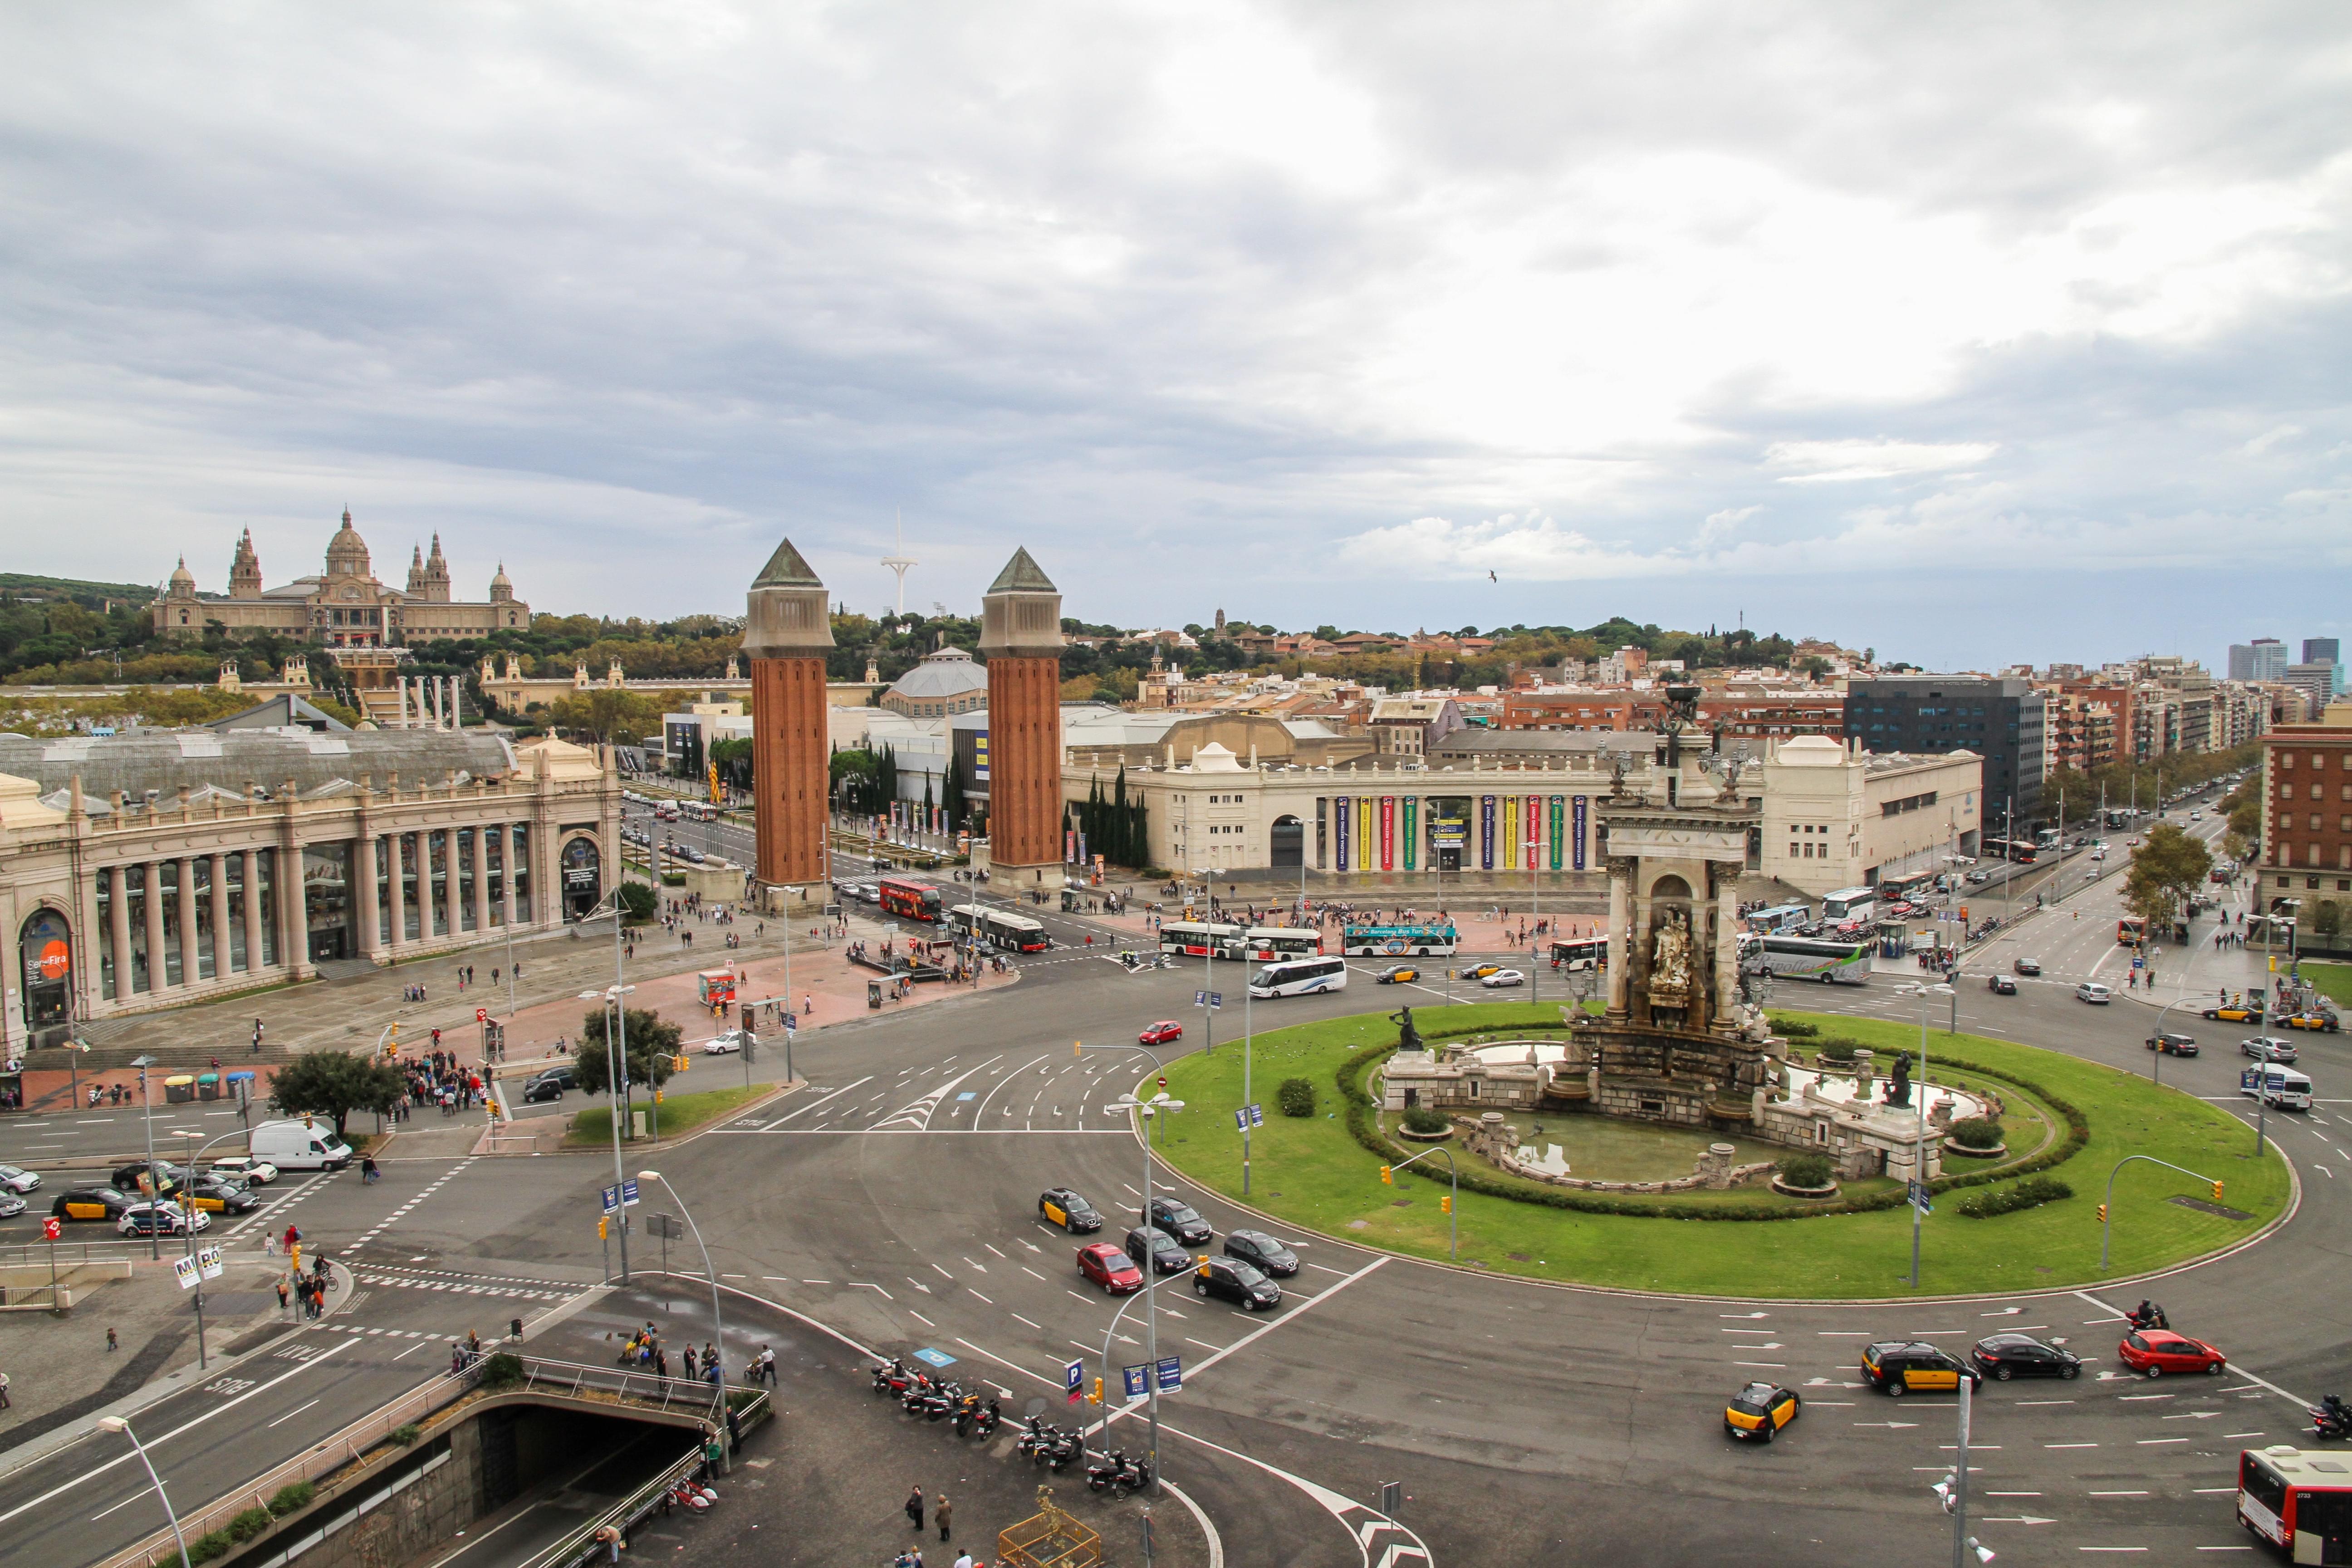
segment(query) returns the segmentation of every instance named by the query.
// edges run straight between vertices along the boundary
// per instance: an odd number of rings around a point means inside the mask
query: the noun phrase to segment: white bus
[[[1251,928],[1244,934],[1245,957],[1257,961],[1278,961],[1320,955],[1322,950],[1319,931],[1308,928]]]
[[[1867,921],[1875,916],[1878,892],[1871,887],[1855,887],[1831,892],[1824,896],[1822,907],[1822,920],[1835,924]]]
[[[1003,951],[1040,952],[1048,950],[1051,944],[1042,924],[1034,919],[987,906],[969,904],[954,907],[946,911],[946,919],[953,928]]]
[[[1566,972],[1606,970],[1609,942],[1605,937],[1585,937],[1570,939],[1554,939],[1549,946],[1553,968]]]
[[[1348,970],[1344,958],[1332,956],[1269,963],[1256,972],[1248,984],[1249,995],[1258,999],[1307,994],[1344,990],[1348,983]]]
[[[1213,956],[1218,959],[1237,960],[1243,957],[1245,929],[1238,924],[1221,922],[1163,922],[1159,931],[1160,952],[1170,955]]]

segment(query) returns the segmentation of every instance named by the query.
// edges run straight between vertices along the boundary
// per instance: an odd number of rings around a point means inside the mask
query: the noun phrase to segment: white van
[[[280,1171],[316,1170],[340,1171],[349,1165],[353,1157],[351,1149],[337,1138],[331,1127],[297,1120],[265,1121],[253,1130],[248,1149],[252,1157],[268,1161]]]
[[[2258,1097],[2268,1105],[2284,1110],[2309,1110],[2312,1101],[2312,1086],[2309,1079],[2299,1072],[2273,1063],[2247,1067],[2241,1073],[2241,1094],[2249,1097]]]
[[[1348,970],[1344,957],[1333,956],[1274,963],[1263,966],[1248,982],[1249,995],[1258,999],[1344,990],[1348,983]]]

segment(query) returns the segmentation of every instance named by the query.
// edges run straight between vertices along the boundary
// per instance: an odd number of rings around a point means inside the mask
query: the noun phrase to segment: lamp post
[[[605,992],[581,992],[579,999],[605,1001],[612,1009],[613,1021],[604,1031],[608,1069],[608,1089],[612,1100],[613,1156],[616,1187],[624,1179],[620,1129],[626,1087],[625,996],[635,988],[617,984]],[[621,1280],[629,1280],[627,1244],[628,1221],[625,1204],[620,1213]],[[616,1032],[620,1037],[620,1047],[616,1053],[614,1043]],[[617,952],[618,910],[614,911]]]
[[[1200,868],[1194,872],[1202,879],[1204,900],[1204,922],[1210,929],[1204,944],[1204,987],[1202,1003],[1204,1018],[1204,1047],[1206,1054],[1213,1055],[1213,1026],[1215,1008],[1211,1002],[1213,993],[1213,964],[1217,944],[1215,904],[1213,881],[1213,868]]]
[[[1529,978],[1531,1002],[1539,1002],[1540,950],[1541,942],[1539,911],[1538,854],[1541,845],[1538,826],[1531,823],[1526,847],[1530,875],[1530,959]]]
[[[1150,1134],[1143,1121],[1144,1117],[1178,1112],[1184,1109],[1183,1102],[1171,1099],[1163,1092],[1146,1101],[1130,1091],[1105,1107],[1106,1113],[1134,1112],[1143,1154],[1143,1220],[1149,1226],[1152,1202],[1152,1161]],[[1154,1298],[1146,1303],[1147,1358],[1153,1370],[1148,1384],[1149,1455],[1151,1468],[1151,1488],[1155,1500],[1160,1496],[1160,1467],[1158,1447],[1158,1387],[1156,1342],[1156,1292],[1146,1291]],[[1145,1056],[1153,1062],[1155,1079],[1160,1065],[1156,1054],[1140,1045],[1121,1047]],[[1153,1267],[1147,1258],[1145,1268]]]
[[[202,1281],[200,1278],[194,1287],[194,1307],[199,1347],[199,1365],[201,1371],[208,1365],[206,1351]],[[248,1136],[242,1126],[238,1131],[224,1133],[205,1142],[186,1157],[186,1172],[189,1184],[194,1180],[197,1160],[215,1143],[231,1139]],[[184,1233],[186,1243],[184,1256],[194,1258],[194,1208],[192,1197],[187,1197],[183,1205],[188,1217]],[[202,1137],[201,1131],[184,1131],[179,1134],[182,1138],[194,1139]],[[183,1186],[184,1196],[189,1190],[187,1186]]]
[[[677,1204],[701,1252],[710,1287],[714,1318],[714,1342],[719,1347],[716,1407],[719,1413],[719,1418],[723,1424],[727,1394],[727,1353],[724,1344],[724,1331],[719,1276],[689,1209],[673,1184],[657,1170],[646,1170],[639,1172],[638,1180],[642,1183],[658,1182]],[[727,1458],[728,1449],[723,1430],[720,1438],[722,1464],[731,1474],[731,1459]]]
[[[1446,1206],[1450,1224],[1449,1260],[1458,1262],[1458,1168],[1450,1151],[1441,1147],[1434,1147],[1389,1167],[1391,1176],[1423,1159],[1440,1154],[1446,1158],[1452,1176],[1452,1192]]]
[[[152,1056],[141,1055],[131,1064],[138,1069],[142,1105],[142,1129],[144,1132],[150,1196],[159,1196],[160,1183],[156,1180],[151,1100],[149,1091],[149,1068],[156,1061]],[[160,1260],[160,1237],[151,1227],[151,1260]]]
[[[2160,1083],[2160,1063],[2163,1054],[2162,1044],[2165,1035],[2164,1023],[2170,1011],[2189,999],[2184,995],[2165,1005],[2159,1012],[2155,1037],[2155,1043],[2150,1051],[2152,1083]]]
[[[186,1544],[176,1513],[172,1505],[167,1492],[148,1455],[125,1418],[115,1415],[101,1415],[95,1422],[99,1429],[127,1436],[150,1477],[152,1485],[165,1511],[178,1549],[183,1568],[190,1568],[190,1561]]]
[[[1957,995],[1953,987],[1946,984],[1909,983],[1897,987],[1898,994],[1918,996],[1921,1003],[1919,1047],[1914,1091],[1917,1099],[1916,1130],[1915,1134],[1914,1188],[1909,1197],[1912,1215],[1912,1257],[1910,1284],[1916,1289],[1920,1283],[1921,1228],[1921,1202],[1926,1194],[1924,1148],[1928,1093],[1925,1072],[1927,1034],[1927,1011],[1933,997]]]

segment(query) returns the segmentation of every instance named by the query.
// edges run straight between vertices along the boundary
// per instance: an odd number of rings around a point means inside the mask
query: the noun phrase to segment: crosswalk
[[[354,1275],[359,1283],[366,1286],[433,1291],[457,1295],[551,1301],[567,1300],[583,1288],[551,1281],[446,1275],[436,1275],[431,1271],[392,1271],[362,1266]]]

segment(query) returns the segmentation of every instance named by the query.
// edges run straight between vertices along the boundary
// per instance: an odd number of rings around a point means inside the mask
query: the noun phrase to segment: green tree
[[[967,806],[961,756],[951,750],[942,786],[941,805],[945,814],[948,830],[951,835],[963,826]]]
[[[671,1059],[679,1052],[683,1029],[654,1011],[627,1008],[622,1031],[628,1061],[627,1075],[631,1084],[664,1084],[672,1074]],[[575,1052],[574,1076],[583,1092],[609,1093],[606,1040],[609,1010],[600,1006],[585,1014]]]
[[[269,1104],[273,1112],[282,1115],[308,1114],[331,1116],[338,1138],[344,1136],[347,1116],[355,1111],[389,1113],[405,1088],[401,1070],[383,1058],[331,1049],[320,1049],[303,1053],[277,1070],[272,1081]]]
[[[718,767],[722,782],[730,788],[748,794],[755,789],[754,746],[752,740],[747,737],[717,741],[709,749],[710,761]]]
[[[2154,923],[2173,921],[2186,900],[2206,883],[2213,862],[2207,844],[2167,822],[2151,828],[2133,854],[2122,898],[2126,909]]]
[[[650,923],[657,913],[658,900],[653,888],[646,884],[624,879],[615,886],[614,897],[623,910],[625,925],[632,926]]]
[[[550,722],[571,732],[575,739],[602,742],[634,743],[660,732],[662,704],[653,697],[623,689],[599,687],[557,700],[551,707]]]

